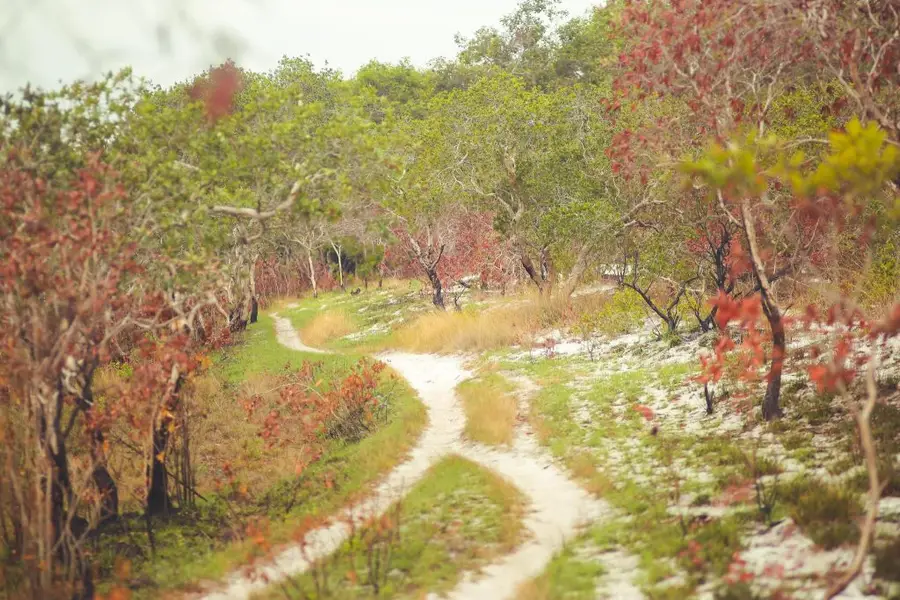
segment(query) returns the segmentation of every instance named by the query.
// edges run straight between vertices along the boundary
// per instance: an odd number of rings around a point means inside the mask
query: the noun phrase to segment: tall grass
[[[354,321],[344,310],[335,309],[319,313],[303,328],[300,334],[304,343],[312,347],[318,347],[323,346],[356,331],[358,326]]]
[[[556,327],[563,328],[574,325],[581,313],[598,310],[607,302],[608,294],[598,293],[569,299],[556,297],[545,299],[532,295],[507,300],[503,303],[480,310],[466,309],[462,311],[437,311],[424,314],[396,331],[386,343],[391,346],[414,352],[478,352],[516,345],[531,346],[536,336],[550,328]]]

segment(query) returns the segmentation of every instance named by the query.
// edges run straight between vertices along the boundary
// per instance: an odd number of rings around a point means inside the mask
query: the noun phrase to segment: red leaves
[[[730,484],[713,503],[718,506],[731,506],[735,504],[747,503],[754,496],[754,485],[752,481],[748,480]]]
[[[754,578],[753,574],[746,569],[746,562],[741,557],[738,551],[732,557],[732,561],[729,565],[727,574],[723,578],[726,584],[733,585],[739,583],[747,583],[753,580]]]
[[[651,408],[645,405],[640,404],[632,405],[632,409],[634,410],[643,416],[645,420],[650,421],[655,417],[655,414]]]
[[[752,265],[750,257],[744,249],[739,239],[733,239],[730,244],[726,263],[728,267],[730,277],[735,280],[751,271]]]
[[[198,100],[204,103],[205,113],[210,122],[214,122],[232,113],[235,108],[234,104],[236,95],[242,90],[243,83],[241,74],[233,62],[229,61],[220,66],[212,69],[205,77],[199,77],[188,90],[188,96],[193,100]]]
[[[723,290],[720,290],[717,296],[711,300],[711,305],[717,308],[716,321],[720,329],[724,329],[733,321],[739,321],[742,326],[749,326],[757,323],[762,313],[760,296],[757,294],[739,301],[735,300]]]
[[[253,420],[260,410],[265,410],[265,416],[257,423],[259,427],[258,435],[264,440],[267,448],[290,443],[300,446],[305,452],[297,467],[298,476],[321,456],[326,438],[359,439],[373,426],[381,401],[377,391],[385,364],[362,359],[344,377],[325,381],[322,364],[306,362],[298,369],[285,371],[279,378],[278,393],[259,394],[240,400],[249,419]]]

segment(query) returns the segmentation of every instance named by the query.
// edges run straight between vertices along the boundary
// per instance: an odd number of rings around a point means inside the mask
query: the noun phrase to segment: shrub
[[[640,328],[643,324],[646,317],[642,301],[636,293],[624,289],[614,292],[607,303],[597,313],[598,325],[598,330],[602,333],[610,336],[631,333]]]
[[[781,491],[785,503],[790,507],[789,514],[800,527],[815,543],[827,549],[832,549],[848,543],[855,543],[861,534],[855,520],[861,515],[862,511],[857,495],[848,489],[826,484],[810,478],[802,478],[784,486]]]

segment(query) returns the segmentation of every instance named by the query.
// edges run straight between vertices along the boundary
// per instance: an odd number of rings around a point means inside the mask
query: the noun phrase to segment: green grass
[[[599,562],[577,552],[576,548],[590,543],[590,535],[584,535],[555,556],[542,574],[538,577],[520,587],[516,594],[517,600],[592,600],[597,597],[597,581],[604,573],[604,568]]]
[[[298,331],[309,325],[316,316],[324,311],[340,310],[350,319],[358,333],[349,339],[342,337],[330,341],[323,347],[335,350],[355,352],[368,352],[384,349],[395,329],[417,315],[431,310],[430,302],[418,293],[421,286],[417,281],[396,284],[390,289],[378,290],[373,286],[357,295],[338,291],[323,293],[317,298],[307,297],[291,302],[297,305],[289,309],[286,302],[281,302],[273,309],[289,320]]]
[[[827,549],[831,549],[848,544],[854,544],[859,540],[860,531],[857,521],[863,512],[858,493],[851,489],[823,483],[813,478],[799,478],[779,488],[780,494],[789,514],[803,531],[808,536],[817,544]]]
[[[418,437],[427,420],[427,413],[413,391],[401,380],[385,375],[379,390],[391,400],[385,421],[376,432],[356,443],[330,440],[323,456],[299,476],[287,471],[263,493],[249,498],[239,492],[239,484],[199,490],[206,500],[197,500],[196,507],[152,523],[153,549],[148,538],[145,520],[137,514],[127,515],[105,532],[101,555],[97,556],[101,578],[107,585],[116,559],[125,558],[131,562],[131,573],[127,583],[139,598],[156,598],[161,591],[179,588],[190,589],[192,582],[218,579],[245,562],[254,549],[254,545],[245,539],[248,525],[258,519],[266,520],[270,542],[277,544],[288,542],[298,525],[307,517],[323,516],[334,512],[401,461]],[[359,355],[327,355],[302,353],[287,349],[276,342],[272,318],[262,314],[258,323],[250,328],[239,343],[213,356],[213,371],[226,382],[226,392],[234,403],[238,385],[246,379],[289,366],[296,369],[306,360],[323,361],[323,374],[339,376],[357,362]],[[263,453],[258,460],[268,460]],[[226,440],[228,432],[220,432]],[[254,468],[250,460],[246,468]]]
[[[438,463],[401,503],[388,511],[388,521],[380,520],[361,530],[335,553],[322,561],[311,572],[263,593],[265,598],[325,598],[344,599],[379,597],[402,598],[422,598],[426,592],[442,593],[453,587],[464,573],[488,564],[495,557],[508,553],[523,540],[522,518],[525,499],[517,489],[495,474],[463,458],[451,456]],[[376,556],[382,560],[379,567],[373,568]]]
[[[572,546],[593,549],[626,549],[639,558],[640,577],[636,582],[650,598],[675,598],[689,596],[696,585],[725,572],[734,552],[740,548],[741,535],[755,515],[749,508],[729,517],[702,522],[669,514],[668,507],[675,499],[677,470],[664,466],[677,459],[735,471],[746,466],[746,455],[731,438],[719,436],[696,438],[676,431],[652,435],[639,412],[628,409],[639,402],[649,385],[675,390],[693,373],[693,364],[664,365],[658,368],[639,368],[588,380],[577,363],[548,360],[519,368],[549,382],[537,395],[532,406],[532,416],[542,442],[569,467],[590,491],[602,496],[626,515],[629,521],[611,521],[594,528]],[[589,572],[572,548],[555,558],[549,569],[529,586],[530,598],[567,598],[594,597],[591,584],[598,574]],[[606,452],[637,440],[643,449],[630,460],[649,461],[650,471],[635,463],[631,471],[611,473],[605,465]],[[572,416],[576,401],[591,416],[587,424]],[[703,486],[682,482],[681,492],[705,492]],[[685,577],[683,584],[671,586],[671,577],[677,573]],[[638,471],[649,475],[649,482],[630,479]],[[775,470],[766,463],[764,470]]]

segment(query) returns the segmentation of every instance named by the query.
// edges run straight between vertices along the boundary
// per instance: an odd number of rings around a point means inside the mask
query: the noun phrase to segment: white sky
[[[416,65],[423,65],[432,58],[455,55],[454,33],[470,34],[480,26],[498,24],[500,17],[515,10],[516,0],[47,0],[0,0],[0,94],[16,89],[28,82],[45,87],[79,78],[87,78],[131,64],[136,73],[162,85],[183,80],[231,56],[243,67],[264,71],[275,66],[280,56],[310,56],[318,66],[327,63],[349,75],[372,58],[392,62],[408,56]],[[598,0],[562,0],[571,16],[582,14]]]

